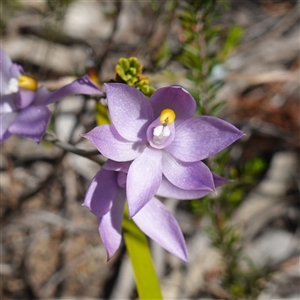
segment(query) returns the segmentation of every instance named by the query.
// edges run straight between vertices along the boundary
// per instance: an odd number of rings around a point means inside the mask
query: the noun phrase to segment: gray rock
[[[294,253],[296,252],[299,247],[299,243],[297,238],[292,234],[286,231],[282,230],[274,230],[268,232],[257,239],[246,251],[249,256],[255,263],[260,265],[269,264],[274,265],[279,263],[290,257]]]
[[[109,37],[113,23],[112,19],[107,17],[104,12],[104,10],[101,6],[99,2],[95,1],[74,1],[70,6],[65,16],[63,27],[63,31],[68,35],[75,38],[83,38],[81,39],[91,38],[95,37],[104,39]]]
[[[57,116],[55,122],[55,131],[59,140],[62,141],[68,141],[70,137],[70,135],[76,123],[76,116],[72,114],[61,114]],[[77,136],[78,135],[84,132],[77,132]]]

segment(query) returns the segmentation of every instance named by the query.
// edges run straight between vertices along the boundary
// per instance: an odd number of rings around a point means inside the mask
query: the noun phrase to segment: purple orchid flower
[[[99,233],[107,251],[108,260],[114,255],[120,246],[122,238],[122,223],[126,194],[126,187],[127,175],[131,162],[117,162],[108,160],[94,178],[88,187],[83,205],[89,208],[90,211],[98,217],[99,221]],[[186,245],[180,228],[174,217],[161,202],[156,197],[152,197],[139,211],[132,219],[141,230],[149,237],[171,253],[187,262],[187,254]],[[158,196],[182,199],[200,198],[208,194],[210,190],[186,190],[178,188],[171,183],[163,176],[160,187],[157,192]],[[214,183],[216,187],[220,186],[229,181],[213,173]]]
[[[217,180],[202,160],[219,152],[243,136],[242,132],[232,125],[216,117],[204,116],[193,117],[196,109],[196,103],[193,97],[183,88],[178,85],[157,89],[149,99],[136,89],[127,85],[116,83],[106,84],[107,99],[110,114],[113,125],[104,125],[96,127],[85,135],[103,155],[112,160],[120,162],[133,161],[129,168],[126,183],[129,214],[131,218],[154,197],[161,185],[163,176],[175,187],[182,190],[199,191],[207,193],[215,190]]]
[[[122,238],[122,222],[124,210],[124,206],[126,197],[126,178],[130,162],[121,163],[108,160],[103,166],[101,170],[95,176],[87,190],[83,205],[89,208],[91,212],[95,214],[99,220],[99,233],[107,251],[108,260],[114,255],[120,246]],[[187,251],[185,241],[179,225],[174,217],[162,203],[157,198],[153,197],[139,211],[132,219],[141,230],[148,236],[168,251],[187,262]]]
[[[37,80],[25,74],[21,66],[13,63],[8,55],[0,47],[0,80],[1,84],[0,89],[0,144],[14,134],[32,139],[39,143],[47,128],[52,114],[46,105],[53,103],[70,94],[102,94],[102,91],[95,85],[91,81],[87,75],[51,93],[43,87],[38,88]]]

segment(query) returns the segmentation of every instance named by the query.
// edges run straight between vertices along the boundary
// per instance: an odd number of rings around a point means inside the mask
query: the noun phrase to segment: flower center
[[[37,81],[33,78],[29,76],[25,75],[22,75],[17,78],[10,78],[10,80],[8,82],[8,87],[4,92],[5,96],[7,94],[17,93],[19,90],[19,88],[23,88],[27,90],[33,91],[35,92],[36,91],[38,86]]]
[[[158,145],[162,144],[165,139],[169,137],[171,133],[170,130],[167,125],[160,125],[156,127],[155,127],[153,131],[153,142]]]
[[[18,79],[18,86],[25,89],[33,91],[36,91],[37,89],[37,81],[32,77],[25,75],[20,75]]]
[[[147,137],[149,142],[151,146],[157,149],[162,149],[169,145],[173,140],[175,136],[175,129],[174,122],[176,118],[176,114],[175,113],[172,109],[168,108],[167,108],[163,110],[162,109],[160,116],[153,122],[150,125],[147,130]]]
[[[8,83],[8,92],[10,93],[14,93],[18,92],[19,87],[18,86],[18,79],[14,78],[11,78]]]
[[[168,108],[167,108],[163,110],[162,111],[160,115],[160,122],[165,125],[169,125],[173,123],[174,122],[176,118],[176,114],[175,113],[172,109]]]

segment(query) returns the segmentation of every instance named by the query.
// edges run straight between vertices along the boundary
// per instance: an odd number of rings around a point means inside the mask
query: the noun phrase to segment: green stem
[[[127,250],[132,263],[134,274],[135,276],[137,289],[140,300],[147,299],[155,300],[159,300],[163,299],[160,288],[159,282],[153,263],[147,239],[143,232],[137,227],[133,221],[129,219],[128,215],[128,211],[126,207],[124,216],[123,223],[124,234],[123,234]]]

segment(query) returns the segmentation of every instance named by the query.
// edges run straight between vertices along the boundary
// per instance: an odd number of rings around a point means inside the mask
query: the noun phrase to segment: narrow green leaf
[[[236,25],[233,25],[229,30],[227,37],[225,41],[222,49],[218,55],[221,61],[224,61],[226,58],[230,53],[237,45],[241,38],[243,34],[243,30],[240,26]]]
[[[128,209],[126,208],[124,213],[123,224],[124,233],[123,234],[127,250],[131,260],[135,276],[137,289],[140,300],[149,299],[154,300],[158,300],[163,299],[162,296],[159,283],[154,267],[147,239],[143,232],[137,227],[133,221],[129,219],[128,214]]]

